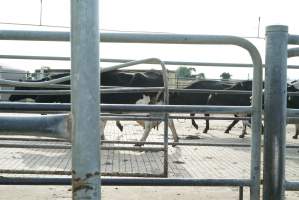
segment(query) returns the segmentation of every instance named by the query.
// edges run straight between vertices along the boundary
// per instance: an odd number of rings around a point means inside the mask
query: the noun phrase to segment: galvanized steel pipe
[[[100,95],[99,90],[100,86],[99,51],[99,29],[98,0],[87,0],[83,1],[71,0],[71,79],[71,88],[72,90],[71,95],[72,103],[71,107],[73,124],[72,128],[73,132],[72,153],[72,196],[74,200],[88,199],[93,200],[97,200],[101,199],[100,176],[100,160],[101,156],[99,147],[100,137],[100,127],[99,123],[100,119],[99,115],[100,111]]]
[[[0,128],[0,135],[19,135],[34,136],[38,136],[58,138],[66,139],[70,141],[71,139],[71,119],[69,115],[63,114],[59,114],[57,115],[38,115],[34,116],[18,115],[1,115],[0,118],[1,123]]]
[[[268,26],[266,30],[266,64],[265,87],[265,104],[264,123],[265,127],[264,140],[264,176],[263,199],[266,200],[280,200],[284,199],[285,185],[284,187],[285,175],[285,148],[286,118],[287,114],[286,110],[287,104],[286,102],[287,98],[287,72],[287,56],[288,34],[288,26]]]

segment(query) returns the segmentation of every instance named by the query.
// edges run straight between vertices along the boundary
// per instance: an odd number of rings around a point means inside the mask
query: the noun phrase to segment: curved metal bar
[[[254,64],[234,63],[221,63],[215,62],[217,63],[211,62],[183,61],[167,61],[163,60],[164,64],[167,65],[178,65],[199,66],[203,66],[224,67],[237,67],[237,68],[241,67],[248,68],[252,68]],[[1,56],[0,54],[0,58],[7,59],[13,59],[34,60],[49,60],[66,61],[70,61],[70,57],[52,56],[36,56],[16,55],[8,55],[2,54]],[[129,59],[116,59],[104,58],[99,61],[102,62],[123,63],[133,61],[135,60]],[[299,65],[288,65],[288,68],[293,69],[299,69]],[[146,64],[153,64],[149,62],[147,63],[143,63]],[[263,69],[265,66],[265,64],[263,64]],[[106,67],[101,67],[104,68]]]

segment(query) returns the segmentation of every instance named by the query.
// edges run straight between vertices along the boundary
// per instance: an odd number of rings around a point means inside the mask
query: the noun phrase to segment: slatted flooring
[[[181,146],[173,147],[169,146],[169,177],[190,178],[249,178],[250,170],[250,148],[246,147],[224,147],[202,146]],[[28,173],[66,175],[70,175],[71,163],[71,149],[65,149],[9,148],[0,148],[0,170],[2,170],[2,174],[13,173]],[[141,174],[151,174],[158,175],[163,173],[163,152],[111,150],[102,150],[102,154],[101,167],[102,173],[110,175]],[[229,143],[236,142],[248,144],[250,140],[250,135],[245,139],[237,138],[240,131],[240,125],[232,131],[232,134],[222,134],[223,126],[228,123],[222,122],[218,125],[215,121],[211,123],[212,129],[209,134],[201,134],[191,126],[189,121],[180,120],[175,122],[180,136],[184,142],[219,143]],[[105,131],[107,139],[135,141],[141,137],[142,129],[133,122],[123,122],[124,126],[124,132],[122,133],[116,128],[113,122],[109,122]],[[288,180],[299,180],[299,149],[288,149],[286,154],[287,160],[286,176]],[[1,144],[15,143],[22,144],[66,144],[62,142],[18,141],[14,141],[0,140]],[[163,125],[158,130],[154,130],[150,136],[148,141],[163,141]],[[291,139],[294,128],[289,124],[287,141],[293,144],[299,144],[298,141]],[[186,139],[188,135],[199,136],[198,139]],[[122,144],[105,144],[105,146],[119,146]],[[204,124],[200,124],[201,131]],[[169,140],[172,141],[171,133]],[[123,146],[134,146],[131,144]]]

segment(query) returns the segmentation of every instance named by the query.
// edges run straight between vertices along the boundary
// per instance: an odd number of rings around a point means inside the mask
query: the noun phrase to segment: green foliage
[[[177,68],[176,72],[176,76],[179,78],[189,78],[193,76],[191,74],[193,70],[194,72],[196,71],[195,68],[191,67],[187,67],[181,66],[178,68]]]
[[[227,80],[231,79],[231,75],[232,76],[229,72],[223,72],[220,76],[222,80]]]

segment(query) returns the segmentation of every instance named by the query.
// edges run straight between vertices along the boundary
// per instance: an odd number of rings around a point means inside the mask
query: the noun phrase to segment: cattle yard
[[[173,96],[169,89],[165,63],[160,58],[151,58],[126,62],[104,68],[99,67],[98,41],[99,37],[97,19],[96,2],[74,1],[72,8],[73,20],[70,38],[70,32],[6,31],[0,31],[1,40],[72,41],[72,67],[71,74],[57,79],[37,81],[14,81],[1,79],[0,84],[16,87],[39,87],[43,90],[30,90],[0,91],[5,94],[10,93],[17,95],[33,95],[34,103],[9,102],[5,101],[0,103],[0,109],[4,116],[0,116],[2,133],[0,146],[2,153],[0,157],[1,184],[28,185],[34,184],[53,185],[72,185],[72,194],[74,199],[101,199],[100,185],[145,186],[215,186],[238,187],[239,200],[244,198],[243,191],[249,188],[251,200],[259,199],[262,186],[264,199],[283,199],[286,190],[298,190],[298,141],[291,138],[295,132],[293,125],[286,126],[286,122],[298,123],[298,115],[296,94],[287,94],[289,86],[286,81],[287,57],[299,56],[299,49],[295,48],[288,49],[288,44],[299,45],[299,36],[289,35],[287,26],[267,26],[266,61],[266,78],[263,84],[263,63],[258,49],[250,42],[244,38],[232,36],[205,35],[101,33],[99,42],[118,43],[135,43],[191,45],[233,45],[245,49],[249,54],[252,61],[253,73],[253,80],[241,91],[235,88],[231,90],[227,89],[223,93],[245,95],[245,101],[229,104],[221,94],[222,105],[184,102],[181,104],[172,104]],[[211,121],[211,128],[208,134],[200,134],[204,126],[200,123],[200,130],[195,130],[187,119],[174,120],[180,140],[170,137],[168,126],[175,137],[173,122],[173,114],[188,114],[203,113],[215,114],[222,119],[224,114],[235,114],[251,123],[251,132],[243,138],[239,138],[240,127],[234,128],[229,135],[223,133],[226,121]],[[132,85],[126,83],[122,85],[125,74],[111,76],[108,80],[115,78],[118,82],[105,88],[100,83],[100,74],[114,72],[119,69],[140,64],[153,64],[160,65],[162,69],[159,78],[158,85],[137,85],[146,82],[152,78],[138,73],[128,80]],[[51,115],[25,116],[18,114],[12,117],[4,114],[9,112],[20,113],[55,113]],[[106,124],[104,141],[104,127],[106,120],[121,120],[124,130],[122,134],[111,121]],[[63,95],[63,100],[48,100],[44,95]],[[143,115],[123,115],[127,113],[151,113]],[[191,88],[190,93],[206,93],[207,91],[197,91]],[[263,121],[265,126],[265,136],[261,136]],[[149,135],[147,142],[143,147],[150,130],[159,127]],[[138,126],[132,122],[123,122],[123,120],[139,121]],[[42,87],[46,86],[56,90],[50,92]],[[19,59],[39,59],[32,56],[28,58],[23,56]],[[140,99],[150,105],[139,104]],[[165,124],[158,127],[157,120]],[[212,100],[219,102],[216,94]],[[220,87],[211,92],[217,94]],[[121,94],[131,98],[120,98]],[[183,100],[192,99],[183,96]],[[121,176],[114,179],[110,176]],[[124,178],[131,175],[135,178]],[[64,101],[67,94],[68,100]],[[205,95],[208,100],[210,95]],[[116,126],[121,129],[120,124]]]

